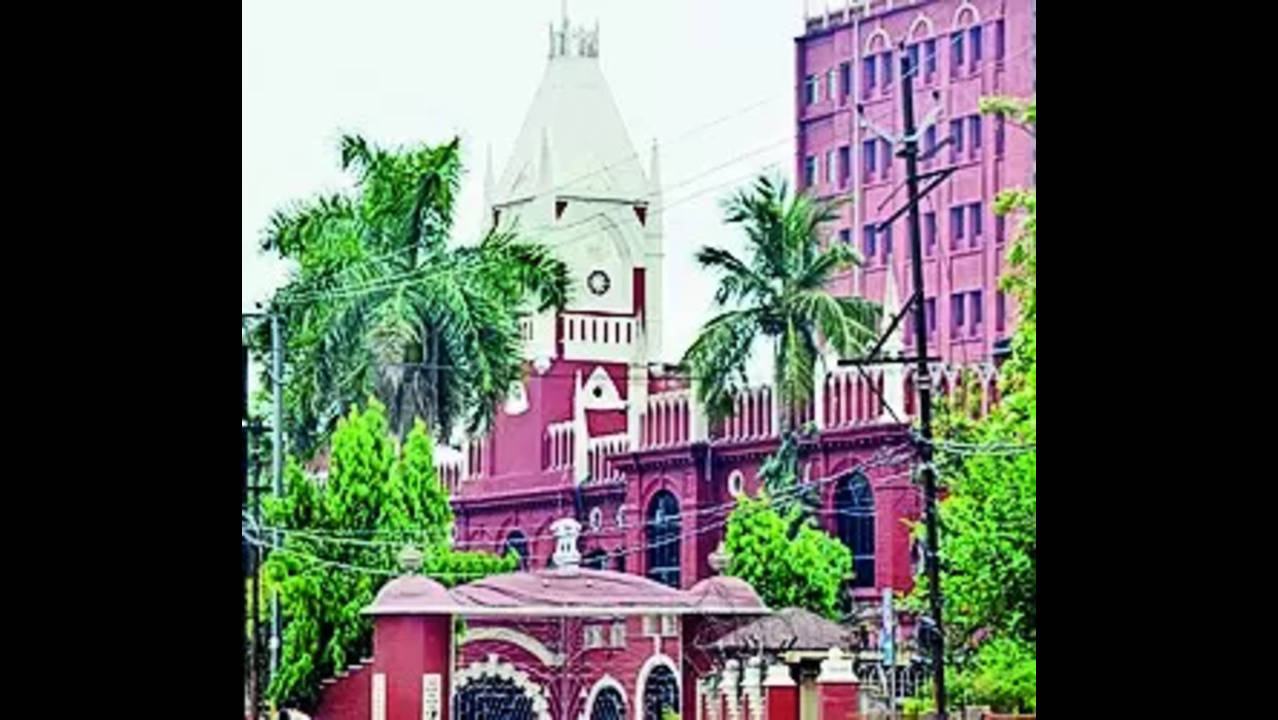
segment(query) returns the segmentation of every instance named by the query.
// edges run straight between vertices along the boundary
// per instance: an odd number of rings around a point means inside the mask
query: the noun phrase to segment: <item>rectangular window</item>
[[[863,59],[863,87],[862,98],[869,98],[874,90],[876,83],[876,65],[875,58],[872,57]]]
[[[920,61],[920,48],[918,43],[908,46],[907,50],[908,62],[910,70],[917,78],[921,73]]]
[[[950,78],[957,78],[964,63],[963,40],[964,40],[962,31],[951,33],[950,38],[951,59],[950,68]]]
[[[951,249],[957,249],[960,241],[964,235],[964,220],[962,207],[955,207],[950,209],[951,241]]]
[[[950,153],[950,162],[954,163],[958,161],[963,149],[963,124],[961,119],[950,121],[951,150]]]
[[[835,96],[835,88],[836,72],[834,68],[831,68],[827,74],[827,99],[833,100]]]
[[[872,182],[875,170],[875,151],[876,143],[874,139],[863,141],[863,180],[866,182]]]
[[[850,230],[845,228],[838,231],[839,242],[845,245],[850,242]]]
[[[675,615],[661,615],[661,635],[667,637],[672,637],[677,635],[677,625]]]
[[[882,158],[880,170],[882,178],[886,180],[891,177],[891,168],[892,164],[891,159],[892,155],[890,143],[886,140],[881,140]]]
[[[851,85],[850,62],[842,62],[839,67],[840,71],[841,89],[841,97],[845,97],[851,94]]]
[[[980,25],[970,28],[970,45],[971,67],[974,72],[978,69],[981,61],[981,29]]]
[[[832,185],[834,181],[834,150],[829,150],[826,152],[825,163],[825,182]]]
[[[882,89],[884,93],[890,92],[893,81],[893,55],[890,50],[881,54],[882,74]]]
[[[999,214],[995,219],[995,240],[997,244],[1003,243],[1005,238],[1005,216]]]
[[[982,297],[981,290],[970,292],[970,316],[971,320],[970,327],[970,331],[972,335],[977,335],[980,331],[983,318]]]
[[[892,227],[889,225],[882,230],[882,238],[883,260],[885,265],[889,264],[893,251],[893,246]]]
[[[610,645],[613,647],[625,647],[626,643],[626,625],[624,621],[620,621],[612,623],[611,630]]]
[[[1000,62],[1004,59],[1005,45],[1005,39],[1004,20],[1001,19],[996,21],[995,28],[995,60]]]
[[[806,156],[804,162],[804,184],[805,188],[814,186],[816,180],[816,158],[813,156]]]
[[[642,631],[645,636],[655,635],[657,632],[657,623],[656,616],[646,615],[643,616]]]
[[[952,329],[954,334],[957,335],[964,325],[964,302],[965,298],[963,293],[956,293],[951,295],[951,309]]]
[[[926,256],[934,255],[937,238],[937,231],[936,216],[935,212],[927,212],[924,216],[924,221],[923,225],[925,242],[925,252]]]
[[[585,648],[589,649],[598,648],[603,646],[603,626],[597,625],[587,625],[584,629],[584,636],[583,643]]]
[[[927,325],[927,331],[928,335],[934,335],[936,330],[936,298],[927,298],[925,302],[925,310]]]
[[[1005,118],[1001,113],[996,116],[995,139],[995,156],[999,158],[1003,157],[1004,151],[1005,139],[1004,135],[1005,129]]]
[[[996,294],[996,331],[1000,333],[1004,331],[1005,325],[1005,295],[999,290]]]
[[[969,214],[971,222],[971,242],[972,246],[976,246],[979,242],[980,237],[982,234],[982,215],[980,203],[974,203],[969,205]]]
[[[815,103],[817,91],[816,84],[816,78],[812,75],[807,75],[804,81],[804,95],[805,105],[809,106]]]
[[[843,188],[847,187],[850,174],[850,150],[848,146],[844,145],[839,148],[838,153],[838,168],[839,186]]]
[[[875,229],[874,225],[866,225],[863,229],[863,242],[862,253],[867,261],[875,257]]]
[[[975,115],[969,118],[969,128],[971,137],[970,152],[970,156],[973,160],[978,157],[981,144],[982,124],[980,115]]]
[[[929,84],[933,83],[935,78],[937,66],[937,58],[936,43],[935,39],[928,39],[924,43],[925,82]]]
[[[937,144],[936,125],[929,125],[924,134],[924,154],[929,157],[936,149]]]

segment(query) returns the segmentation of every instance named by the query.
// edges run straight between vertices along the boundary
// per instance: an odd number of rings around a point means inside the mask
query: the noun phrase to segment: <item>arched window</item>
[[[528,569],[528,557],[529,553],[528,549],[526,536],[519,530],[514,530],[508,534],[502,553],[503,557],[512,550],[519,555],[519,564],[518,569],[521,571]]]
[[[596,696],[591,711],[590,720],[625,720],[624,702],[620,693],[614,687],[604,687]]]
[[[678,686],[673,672],[666,665],[656,665],[647,677],[643,693],[643,720],[661,720],[665,709],[670,708],[674,713],[679,713],[679,701]]]
[[[678,588],[680,584],[680,529],[678,501],[670,491],[661,490],[651,501],[647,515],[646,542],[647,546],[647,574],[649,578],[672,587]]]
[[[585,554],[582,563],[583,567],[592,569],[601,570],[606,569],[607,558],[608,554],[604,549],[597,548]]]
[[[501,718],[505,720],[533,720],[536,716],[533,706],[533,699],[511,679],[493,676],[484,676],[470,681],[457,692],[453,704],[455,720],[469,720],[483,718]]]
[[[853,587],[873,587],[875,583],[874,545],[875,541],[874,499],[870,484],[863,474],[857,472],[840,481],[834,497],[838,537],[852,551],[854,574]]]

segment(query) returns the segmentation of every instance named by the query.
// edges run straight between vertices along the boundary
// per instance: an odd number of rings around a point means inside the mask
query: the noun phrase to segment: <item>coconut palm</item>
[[[822,225],[837,219],[837,204],[818,201],[805,194],[790,194],[785,181],[764,176],[724,202],[725,222],[741,225],[749,242],[744,260],[723,248],[703,247],[695,256],[703,269],[715,271],[720,277],[714,301],[723,311],[704,325],[682,360],[694,377],[697,397],[714,423],[731,412],[734,395],[746,385],[746,364],[760,343],[771,343],[776,401],[780,403],[781,430],[784,437],[792,432],[797,408],[812,398],[814,369],[821,356],[821,342],[827,343],[840,357],[854,357],[874,341],[881,308],[861,298],[835,297],[827,289],[835,272],[861,263],[854,250],[839,242],[823,248],[820,237]]]
[[[272,298],[271,309],[283,315],[287,329],[285,402],[293,447],[305,454],[321,442],[348,406],[374,395],[386,406],[391,429],[402,439],[419,416],[441,437],[462,422],[474,433],[490,425],[496,407],[523,372],[517,324],[520,312],[535,301],[539,309],[564,306],[568,284],[566,267],[545,245],[516,238],[511,231],[491,231],[473,246],[449,246],[453,212],[461,169],[458,142],[389,151],[372,146],[361,137],[347,135],[341,142],[342,168],[355,173],[356,189],[352,194],[318,198],[286,208],[273,216],[262,246],[298,263],[293,279]],[[269,347],[269,332],[263,328],[256,334],[259,353]]]

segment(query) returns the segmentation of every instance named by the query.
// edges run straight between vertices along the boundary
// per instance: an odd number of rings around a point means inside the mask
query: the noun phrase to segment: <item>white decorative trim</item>
[[[748,700],[750,720],[764,720],[763,694],[761,686],[762,674],[761,660],[758,656],[747,659],[742,683],[744,694]]]
[[[727,479],[727,487],[729,495],[734,498],[740,495],[744,492],[744,474],[739,470],[733,470],[729,475]]]
[[[880,27],[867,39],[864,53],[867,55],[893,49],[890,35],[884,28]],[[883,48],[879,49],[875,49],[875,42],[878,37],[883,37]]]
[[[386,720],[387,712],[386,699],[386,675],[383,673],[377,673],[373,675],[371,686],[371,716],[372,720]]]
[[[577,720],[588,720],[593,709],[593,706],[599,692],[608,687],[615,689],[623,702],[622,715],[618,720],[625,720],[628,709],[625,689],[618,680],[606,673],[591,687],[582,710]]]
[[[916,38],[916,30],[920,24],[926,26],[926,34],[922,36],[917,36],[920,39],[924,39],[935,34],[935,27],[933,21],[924,13],[919,13],[911,24],[907,34],[907,39],[912,40]]]
[[[740,673],[738,660],[732,659],[725,662],[725,668],[722,674],[723,680],[720,689],[726,701],[726,720],[740,720],[740,703],[738,693]]]
[[[817,679],[819,684],[834,683],[858,683],[859,681],[853,669],[853,660],[836,647],[831,647],[826,658],[820,663],[820,674]]]
[[[534,637],[513,629],[502,627],[479,627],[468,628],[465,637],[461,639],[461,645],[477,641],[485,641],[506,642],[517,646],[526,651],[547,667],[560,667],[563,663],[563,657],[550,649]]]
[[[532,699],[532,711],[536,714],[537,720],[550,720],[549,707],[546,694],[541,686],[529,678],[527,674],[517,670],[509,663],[499,662],[495,654],[489,654],[485,662],[475,662],[466,668],[457,671],[452,677],[452,690],[453,696],[469,682],[488,676],[509,680],[513,683]]]
[[[960,29],[959,20],[965,10],[971,10],[974,20],[970,25],[979,25],[981,21],[980,13],[972,3],[965,0],[955,11],[951,25],[951,29]],[[969,27],[964,24],[963,28]]]
[[[791,676],[789,665],[779,662],[774,662],[768,666],[763,684],[764,687],[794,687],[797,685]]]
[[[664,665],[671,671],[675,678],[678,697],[682,699],[682,690],[681,686],[682,680],[677,664],[668,656],[660,652],[656,652],[654,647],[654,654],[647,659],[641,667],[637,675],[634,707],[643,708],[643,697],[648,677],[654,668],[659,665]],[[680,707],[681,713],[685,713],[686,709]]]

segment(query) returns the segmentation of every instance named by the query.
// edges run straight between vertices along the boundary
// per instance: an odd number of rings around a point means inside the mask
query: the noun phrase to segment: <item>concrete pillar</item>
[[[721,717],[725,720],[742,720],[738,692],[738,682],[740,677],[739,662],[734,659],[726,661],[722,677],[721,691],[724,704],[724,711]]]
[[[758,656],[749,658],[746,662],[746,668],[742,677],[742,693],[747,711],[743,713],[743,720],[764,720],[764,702],[762,690],[762,663]]]
[[[774,663],[768,667],[766,677],[763,684],[766,697],[765,705],[766,711],[766,720],[798,720],[799,711],[797,686],[791,676],[789,666],[783,663]]]
[[[818,695],[818,720],[846,720],[859,712],[859,682],[854,672],[852,659],[844,654],[837,648],[832,647],[826,659],[822,661],[820,673],[817,679]]]

